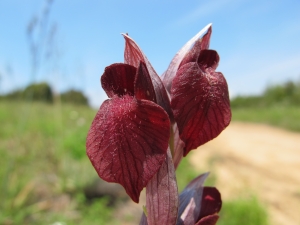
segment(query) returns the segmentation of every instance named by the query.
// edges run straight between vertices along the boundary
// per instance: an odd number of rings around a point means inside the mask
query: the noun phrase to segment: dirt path
[[[223,199],[229,199],[237,196],[237,193],[254,192],[259,198],[268,208],[271,225],[300,225],[300,134],[291,132],[265,125],[232,122],[230,126],[217,138],[201,147],[196,151],[192,151],[191,163],[201,172],[209,170],[217,177],[216,185],[222,194]]]

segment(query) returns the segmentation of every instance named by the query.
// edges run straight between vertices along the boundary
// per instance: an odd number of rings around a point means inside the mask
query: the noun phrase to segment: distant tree
[[[13,91],[5,95],[3,95],[2,94],[1,99],[16,100],[22,100],[23,96],[23,90],[17,90]]]
[[[263,94],[259,96],[238,96],[236,97],[231,100],[231,105],[233,108],[240,107],[264,107],[274,105],[279,105],[284,106],[291,105],[295,105],[299,106],[300,104],[300,82],[297,82],[289,81],[287,82],[282,84],[274,85],[267,87]]]
[[[16,100],[36,101],[40,101],[50,103],[54,102],[53,101],[53,95],[52,90],[49,84],[48,84],[44,82],[43,83],[39,83],[31,84],[24,89],[19,89],[11,92],[5,95],[1,95],[1,99]]]
[[[53,102],[53,95],[52,90],[49,84],[48,84],[44,82],[42,83],[40,83],[32,84],[26,87],[23,92],[23,96],[25,100],[40,101],[51,103]]]
[[[278,104],[278,103],[287,105],[294,104],[299,104],[300,102],[300,84],[292,81],[289,81],[285,83],[284,84],[271,86],[266,89],[263,96],[265,100],[268,104]]]
[[[51,88],[50,85],[45,82],[42,83],[37,83],[31,84],[24,89],[19,89],[9,93],[5,95],[0,96],[0,101],[1,99],[16,100],[37,101],[52,103],[54,99],[53,93]],[[68,103],[80,105],[88,105],[88,100],[86,96],[80,91],[72,89],[60,94],[61,100],[64,103]]]
[[[70,90],[65,92],[61,94],[61,101],[65,103],[79,104],[82,105],[88,105],[88,100],[86,96],[80,91],[77,91],[72,89]]]
[[[232,108],[245,107],[263,107],[264,105],[263,97],[261,96],[238,96],[232,99],[230,104]]]

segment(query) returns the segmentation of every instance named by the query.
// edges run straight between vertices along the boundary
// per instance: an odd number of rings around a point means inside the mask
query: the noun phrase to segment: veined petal
[[[121,97],[116,97],[110,100],[105,101],[100,108],[92,124],[88,134],[86,144],[87,154],[99,176],[103,179],[109,182],[116,182],[121,184],[133,201],[139,202],[139,196],[142,189],[157,172],[162,164],[165,160],[168,146],[170,123],[167,113],[159,106],[151,101],[143,100],[138,100],[128,95]]]
[[[149,100],[155,102],[156,102],[156,100],[155,91],[152,83],[151,78],[148,71],[146,66],[145,63],[141,62],[140,62],[137,72],[134,84],[134,88],[135,96],[137,99],[142,99]]]
[[[201,51],[197,60],[199,66],[204,72],[207,69],[215,70],[217,67],[220,59],[218,53],[214,50],[201,50]]]
[[[183,157],[185,143],[180,139],[178,127],[176,123],[175,122],[172,128],[172,132],[173,137],[172,141],[174,142],[172,144],[174,153],[173,154],[173,161],[175,169],[176,170],[180,163]],[[171,138],[170,139],[171,141]]]
[[[193,225],[197,222],[196,217],[194,212],[197,211],[196,206],[195,199],[193,198],[191,198],[190,201],[183,212],[178,220],[177,225],[181,224],[184,225]]]
[[[179,211],[177,225],[214,225],[217,221],[219,217],[217,214],[220,210],[222,205],[221,196],[219,192],[216,188],[212,187],[203,187],[204,182],[209,173],[206,173],[201,175],[196,178],[191,182],[189,184],[180,195],[179,198],[180,203],[179,207]]]
[[[206,34],[200,39],[199,39],[195,42],[193,47],[190,49],[182,60],[178,68],[178,69],[183,65],[190,62],[195,62],[204,61],[202,60],[208,61],[207,58],[208,57],[215,59],[217,57],[213,58],[214,55],[208,55],[208,53],[204,52],[207,54],[202,54],[202,56],[199,60],[200,55],[201,57],[201,52],[206,51],[214,51],[212,50],[207,50],[208,46],[209,48],[209,44],[211,33],[211,27]],[[217,63],[219,62],[219,58],[217,62]],[[214,52],[216,53],[215,50]],[[215,68],[217,67],[216,65]]]
[[[170,150],[169,148],[167,152],[167,157],[165,161],[159,170],[149,182],[146,188],[146,205],[148,214],[147,219],[149,225],[174,225],[176,224],[178,209],[178,194],[177,185],[174,167]]]
[[[128,34],[122,34],[125,40],[125,41],[124,62],[137,68],[139,66],[140,62],[141,61],[145,63],[147,67],[148,67],[150,63],[135,41],[130,37],[129,38]],[[156,71],[148,71],[151,73],[152,73]],[[152,70],[154,70],[152,66],[151,65]],[[146,61],[148,62],[145,62]]]
[[[121,63],[117,63],[109,66],[105,68],[105,70],[102,76],[101,77],[101,83],[103,88],[109,97],[111,98],[115,95],[122,96],[126,94],[128,94],[132,96],[134,95],[134,81],[136,73],[136,68],[133,66],[126,64]]]
[[[150,75],[155,92],[156,98],[156,103],[163,107],[170,117],[171,121],[173,118],[173,114],[170,105],[170,100],[166,90],[161,79],[158,75],[145,55],[135,41],[126,34],[122,34],[125,39],[125,44],[124,59],[125,63],[129,64],[137,68],[139,67],[140,62],[144,62],[147,68]]]
[[[207,31],[205,35],[203,35],[201,43],[201,50],[207,49],[209,48],[211,33],[212,35],[212,27],[210,26]]]
[[[193,62],[197,62],[199,55],[201,51],[202,39],[198,39],[194,44],[192,48],[190,49],[182,60],[178,68],[179,70],[179,68],[187,63]]]
[[[210,215],[205,217],[198,221],[195,225],[215,225],[217,222],[219,218],[220,217],[216,214],[212,215]]]
[[[177,225],[194,225],[198,220],[201,210],[201,205],[203,190],[203,186],[204,182],[208,175],[208,173],[206,173],[199,176],[189,183],[179,196],[179,209],[178,216]]]
[[[204,187],[203,190],[201,206],[201,211],[198,220],[199,220],[204,217],[217,213],[221,210],[222,204],[221,195],[219,191],[214,187]]]
[[[184,156],[186,156],[190,150],[194,149],[219,135],[229,124],[231,119],[231,115],[229,97],[227,84],[225,79],[221,73],[208,69],[205,72],[200,69],[197,62],[193,63],[188,63],[182,66],[178,71],[172,83],[171,96],[171,106],[173,110],[175,120],[178,126],[181,140],[185,143]]]
[[[169,93],[171,92],[171,88],[172,82],[181,63],[183,59],[188,53],[199,39],[200,39],[200,45],[201,49],[207,49],[209,45],[209,43],[212,27],[211,29],[212,24],[209,24],[205,27],[186,43],[176,54],[172,60],[168,68],[164,74],[162,79],[164,84],[166,88]]]

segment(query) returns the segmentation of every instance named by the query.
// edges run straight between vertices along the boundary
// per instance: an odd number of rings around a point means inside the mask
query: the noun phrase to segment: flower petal
[[[124,62],[130,65],[137,67],[139,66],[140,62],[141,61],[147,64],[147,68],[150,63],[140,48],[132,38],[127,35],[129,34],[122,34],[125,40],[125,41]],[[151,73],[153,73],[153,71],[148,71]],[[152,70],[154,70],[152,66],[151,65]]]
[[[191,198],[189,203],[186,207],[177,223],[178,224],[189,225],[193,225],[195,224],[197,220],[194,212],[197,211],[196,206],[195,199],[193,198]]]
[[[205,27],[186,43],[176,54],[172,60],[168,68],[164,74],[162,79],[164,84],[166,88],[169,93],[171,92],[171,88],[172,82],[175,76],[181,62],[185,56],[191,49],[199,39],[202,40],[203,44],[201,45],[201,49],[207,49],[209,45],[209,41],[212,28],[211,29],[212,24],[209,24]]]
[[[197,40],[194,44],[192,48],[190,49],[182,60],[178,68],[179,68],[183,65],[190,62],[195,62],[199,61],[199,55],[201,55],[201,51],[205,50],[209,47],[209,43],[211,34],[211,27],[210,27],[207,32],[202,38]],[[206,59],[205,57],[204,59]]]
[[[154,88],[152,83],[151,78],[148,71],[146,66],[145,63],[142,62],[141,61],[137,70],[137,74],[135,79],[134,86],[135,97],[138,99],[142,99],[149,100],[155,102],[156,102],[156,98]]]
[[[231,118],[230,104],[227,84],[225,79],[221,73],[215,72],[212,70],[207,70],[204,72],[200,69],[197,63],[187,63],[179,69],[173,81],[171,92],[171,106],[173,110],[175,119],[177,123],[181,140],[185,143],[184,156],[186,156],[190,150],[194,149],[219,135],[224,128],[229,125]]]
[[[206,173],[199,176],[189,183],[179,196],[179,209],[178,216],[177,225],[194,225],[198,220],[201,210],[201,203],[202,199],[203,187],[204,182],[208,175],[208,173]]]
[[[219,218],[220,217],[216,214],[212,215],[210,215],[203,218],[194,225],[215,225],[217,222]]]
[[[179,68],[187,63],[193,62],[197,62],[198,58],[200,54],[201,50],[202,39],[198,39],[194,44],[192,48],[190,49],[182,60],[178,68],[179,70]]]
[[[86,143],[87,153],[94,167],[101,178],[109,182],[116,182],[121,184],[133,201],[138,202],[140,193],[157,171],[165,160],[168,146],[170,123],[167,113],[159,106],[151,101],[143,100],[138,100],[128,95],[126,95],[121,98],[116,97],[110,100],[105,101],[100,108],[92,124],[88,134]]]
[[[139,67],[140,61],[144,62],[149,72],[155,92],[156,96],[156,103],[163,107],[170,117],[171,121],[173,118],[173,114],[170,106],[170,102],[169,97],[165,88],[162,81],[153,68],[151,64],[144,53],[142,51],[135,41],[126,34],[121,34],[124,36],[125,40],[125,46],[124,57],[125,63],[126,63],[133,66],[137,68]]]
[[[175,122],[172,128],[173,133],[173,145],[172,143],[174,153],[173,154],[173,161],[175,169],[176,170],[180,163],[183,157],[184,147],[185,146],[184,142],[180,139],[178,127],[176,123]]]
[[[198,219],[200,219],[209,215],[212,215],[219,212],[221,210],[222,204],[221,195],[219,191],[214,187],[204,187],[203,190],[201,206],[201,211]]]
[[[149,225],[162,225],[160,224],[169,225],[173,225],[176,223],[178,210],[178,194],[177,185],[174,166],[172,160],[170,149],[168,149],[167,153],[167,157],[165,161],[162,165],[160,169],[149,182],[146,188],[146,205],[148,214],[147,219]]]
[[[200,68],[204,71],[207,69],[210,69],[215,70],[217,67],[220,59],[218,53],[214,50],[202,50],[200,53],[197,61]]]
[[[134,81],[136,73],[136,68],[130,65],[121,63],[117,63],[109,66],[105,68],[105,70],[102,76],[101,77],[101,83],[103,88],[109,97],[111,98],[115,95],[122,96],[126,94],[128,94],[132,96],[134,95]]]

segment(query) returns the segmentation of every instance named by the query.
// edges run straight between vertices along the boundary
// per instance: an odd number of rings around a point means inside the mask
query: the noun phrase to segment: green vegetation
[[[256,197],[252,196],[240,196],[242,197],[227,201],[223,201],[222,208],[220,212],[220,217],[217,225],[268,225],[268,218],[267,211],[258,200]],[[188,183],[197,176],[199,175],[193,168],[189,162],[188,158],[191,156],[189,155],[182,160],[176,172],[179,191],[180,193]],[[212,174],[210,174],[205,182],[205,186],[215,186],[215,182],[217,178]],[[241,193],[238,194],[241,195]]]
[[[176,171],[176,175],[177,179],[178,189],[179,193],[185,188],[187,184],[199,175],[194,169],[191,164],[190,165],[188,158],[190,157],[188,154],[188,156],[182,159]]]
[[[262,95],[258,96],[238,96],[231,100],[231,106],[233,109],[240,108],[265,108],[271,106],[300,106],[300,83],[290,81],[280,85],[276,85],[270,86],[266,89]]]
[[[133,217],[118,218],[114,213],[114,208],[107,206],[109,200],[104,198],[88,202],[83,193],[83,188],[92,181],[97,175],[86,156],[85,149],[85,140],[87,132],[96,112],[86,106],[69,104],[49,104],[41,102],[29,102],[0,100],[0,121],[1,125],[0,134],[1,141],[0,146],[0,181],[0,224],[6,225],[19,224],[81,224],[85,225],[102,224],[120,224],[124,221],[130,221]],[[259,225],[266,224],[266,212],[259,204],[257,200],[242,199],[228,202],[224,202],[224,206],[221,212],[220,224],[234,225],[238,223],[248,225],[255,224]],[[181,162],[177,172],[177,177],[180,191],[194,178],[198,175],[189,163],[188,157]],[[215,178],[210,176],[209,185],[213,185]],[[246,217],[248,222],[244,222]]]
[[[7,100],[35,102],[39,102],[52,103],[57,99],[57,101],[61,100],[64,103],[69,103],[79,105],[88,105],[88,100],[86,96],[80,91],[74,90],[72,89],[57,95],[54,95],[52,90],[49,84],[43,82],[41,83],[37,83],[31,84],[24,89],[19,89],[11,92],[5,95],[0,96],[0,100]]]
[[[102,199],[92,202],[87,202],[83,194],[83,188],[97,176],[88,159],[85,155],[85,138],[91,122],[96,112],[88,107],[69,105],[57,105],[42,103],[30,103],[14,101],[0,101],[0,121],[1,125],[0,134],[0,166],[0,178],[1,182],[0,189],[0,224],[8,225],[13,224],[53,224],[58,221],[67,224],[103,224],[108,221],[112,224],[117,224],[112,209],[107,207],[107,199]]]
[[[182,192],[185,187],[195,178],[201,174],[197,172],[196,172],[192,165],[188,162],[190,162],[191,154],[188,155],[182,159],[176,171],[176,173],[178,188],[179,193]],[[205,182],[205,186],[214,186],[215,184],[216,178],[214,174],[209,174],[209,175]],[[203,171],[203,173],[204,173],[209,171]]]
[[[295,131],[300,131],[300,83],[290,82],[280,85],[272,86],[266,89],[262,96],[239,96],[233,99],[231,102],[233,120],[242,121],[252,122],[265,123],[272,125],[277,126]]]
[[[232,115],[233,115],[232,119],[236,121],[244,121],[251,122],[264,123],[276,126],[295,131],[300,132],[300,106],[271,106],[267,108],[236,108],[232,110]]]
[[[216,224],[221,225],[242,225],[240,224],[247,225],[267,225],[268,223],[268,218],[266,210],[258,201],[255,197],[243,197],[241,198],[223,202],[222,211],[221,209],[219,222]]]
[[[88,100],[82,93],[82,92],[74,90],[70,90],[61,94],[61,98],[62,102],[67,103],[79,104],[84,105],[88,105]]]
[[[53,96],[51,88],[49,85],[49,84],[42,82],[44,83],[41,83],[31,84],[24,89],[25,90],[16,90],[3,96],[1,96],[2,99],[17,100],[35,101],[40,101],[50,103],[54,102],[53,101]]]

